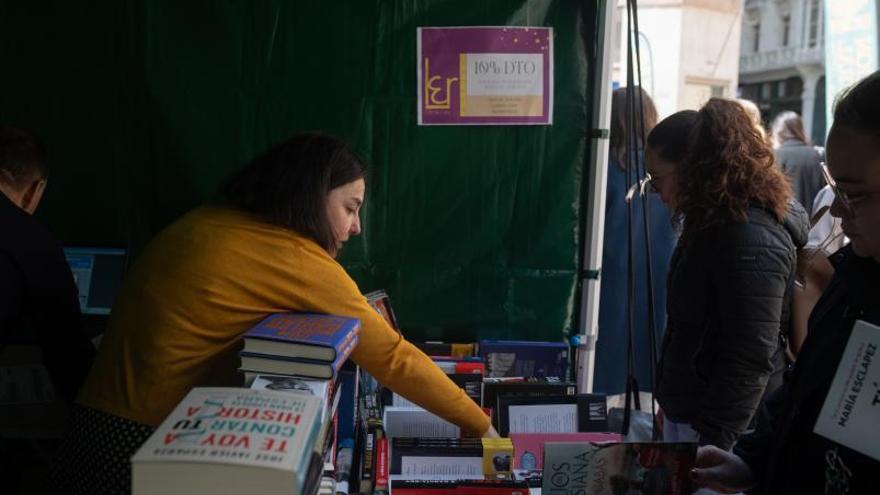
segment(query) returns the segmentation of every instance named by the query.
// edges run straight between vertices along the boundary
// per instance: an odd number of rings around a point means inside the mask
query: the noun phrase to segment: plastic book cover
[[[243,352],[261,354],[276,354],[291,357],[298,357],[331,361],[335,360],[356,336],[360,328],[360,322],[357,318],[307,313],[278,313],[269,316],[244,334],[245,344]]]
[[[591,493],[597,495],[689,495],[693,492],[689,472],[693,466],[697,447],[695,443],[582,443],[565,443],[547,442],[544,448],[544,467],[542,493],[559,494]]]

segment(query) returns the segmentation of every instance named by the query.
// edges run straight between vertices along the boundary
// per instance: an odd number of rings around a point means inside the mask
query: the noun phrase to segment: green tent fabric
[[[343,137],[365,157],[370,167],[363,235],[349,244],[341,259],[364,291],[385,288],[409,337],[415,339],[471,340],[485,337],[558,340],[576,326],[585,169],[596,44],[594,29],[601,2],[488,0],[356,1],[105,1],[77,3],[36,0],[0,5],[1,51],[4,69],[0,84],[0,119],[32,130],[46,141],[50,155],[50,182],[39,217],[68,245],[127,245],[136,253],[162,227],[192,207],[211,198],[223,177],[262,150],[297,131],[320,130]],[[419,127],[416,122],[416,28],[420,26],[551,26],[554,30],[555,105],[553,126]]]

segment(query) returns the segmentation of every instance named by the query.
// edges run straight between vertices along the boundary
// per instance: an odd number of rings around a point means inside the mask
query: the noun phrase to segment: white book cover
[[[814,429],[815,433],[879,461],[880,461],[880,423],[880,367],[878,351],[880,347],[880,327],[858,320],[854,326]]]
[[[452,438],[460,438],[460,428],[428,411],[418,407],[385,407],[384,412],[383,425],[385,430],[385,434],[387,438],[402,437]]]
[[[320,424],[319,419],[325,400],[314,396],[273,391],[238,388],[194,388],[162,423],[132,458],[134,493],[152,493],[151,489],[166,481],[159,479],[161,474],[167,472],[171,480],[178,476],[196,483],[202,482],[199,473],[208,473],[202,467],[222,465],[263,468],[259,470],[283,471],[301,489],[310,461],[310,456]],[[138,490],[147,485],[151,490]],[[204,478],[206,484],[212,481]]]
[[[308,395],[313,395],[321,398],[326,401],[332,381],[326,380],[310,379],[292,376],[258,374],[254,378],[250,386],[251,389],[262,390],[269,390],[296,393],[302,393]]]

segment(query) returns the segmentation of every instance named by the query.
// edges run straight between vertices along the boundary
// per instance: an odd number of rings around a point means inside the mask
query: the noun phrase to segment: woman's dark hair
[[[336,239],[326,214],[326,203],[328,194],[331,190],[364,177],[366,170],[364,162],[340,139],[318,133],[304,133],[295,135],[258,156],[228,179],[221,187],[220,193],[232,205],[245,211],[253,213],[269,223],[291,229],[313,240],[329,252],[334,248]]]
[[[611,117],[609,137],[609,145],[611,154],[617,159],[619,165],[623,168],[630,129],[627,101],[628,94],[632,88],[622,87],[612,92],[611,109]],[[651,97],[640,87],[635,87],[636,95],[634,101],[635,111],[637,115],[635,125],[635,142],[638,149],[643,148],[642,136],[648,134],[653,129],[657,122],[657,112]],[[639,100],[641,107],[641,112],[639,112]],[[643,115],[644,121],[640,121]]]
[[[660,158],[673,163],[680,164],[684,159],[691,141],[690,136],[696,126],[698,118],[698,112],[691,110],[684,110],[673,114],[663,120],[653,128],[647,138],[648,147],[656,151]]]
[[[876,71],[859,82],[839,96],[834,108],[834,126],[841,126],[867,133],[876,135],[880,134],[880,71]]]
[[[683,224],[683,235],[721,221],[732,219],[743,221],[747,219],[747,209],[751,206],[762,207],[770,212],[781,222],[784,218],[792,193],[787,178],[775,162],[773,151],[767,144],[742,106],[734,101],[712,97],[698,112],[695,128],[687,135],[690,145],[676,172],[678,190],[674,214]]]
[[[801,117],[796,113],[792,111],[783,111],[774,118],[771,127],[772,135],[776,142],[780,144],[788,140],[795,140],[805,144],[809,144],[809,140],[806,135]]]

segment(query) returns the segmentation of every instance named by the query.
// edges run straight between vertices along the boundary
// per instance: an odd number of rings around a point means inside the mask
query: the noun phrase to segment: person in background
[[[821,165],[824,159],[822,150],[811,145],[805,133],[801,117],[794,112],[784,111],[775,117],[771,126],[772,140],[775,145],[776,160],[778,164],[788,177],[793,191],[794,198],[807,210],[811,210],[817,193],[825,186],[825,181],[822,175]]]
[[[82,326],[77,287],[60,243],[33,215],[41,201],[47,182],[48,173],[46,152],[42,144],[30,132],[0,123],[0,347],[14,342],[38,345],[55,392],[67,402],[72,404],[80,387],[84,381],[94,358],[94,349]]]
[[[354,282],[335,258],[348,240],[361,232],[359,213],[365,198],[365,164],[340,140],[320,133],[297,134],[263,153],[230,178],[222,188],[223,201],[198,207],[168,226],[150,242],[132,268],[116,300],[96,362],[80,394],[73,418],[72,432],[60,449],[52,481],[60,490],[75,493],[128,493],[130,489],[130,457],[189,390],[197,386],[242,386],[244,377],[237,371],[243,333],[270,314],[289,311],[331,314],[358,318],[361,323],[359,341],[350,358],[392,390],[471,433],[497,437],[486,414],[422,352],[404,339],[370,306]]]
[[[752,101],[747,99],[737,98],[735,101],[743,107],[750,119],[757,132],[761,135],[765,142],[769,142],[769,137],[764,127],[763,120],[760,110],[756,104]]]
[[[796,249],[804,244],[808,230],[806,213],[790,200],[791,190],[782,172],[774,165],[772,152],[742,107],[734,101],[712,98],[698,111],[681,111],[660,122],[648,136],[647,161],[652,186],[670,208],[682,231],[669,269],[667,303],[668,319],[658,369],[656,397],[665,414],[664,437],[666,441],[696,441],[728,449],[748,426],[766,390],[780,381],[785,362],[781,330],[787,323],[787,310],[796,262]]]
[[[712,447],[700,447],[692,477],[700,485],[727,493],[748,489],[757,494],[798,493],[855,494],[877,493],[876,478],[880,462],[841,444],[815,434],[814,429],[856,320],[880,326],[880,72],[875,72],[844,93],[835,106],[832,127],[828,137],[827,158],[835,196],[830,213],[842,220],[842,228],[851,242],[833,255],[834,277],[811,315],[809,332],[798,359],[784,385],[767,400],[760,413],[764,418],[755,432],[743,436],[731,453]],[[856,416],[848,419],[855,436],[877,428],[875,419]],[[875,383],[869,393],[875,393]]]
[[[636,88],[634,97],[641,106],[644,120],[637,118],[635,122],[635,140],[631,140],[630,118],[627,111],[628,88],[619,88],[612,93],[609,162],[607,168],[607,180],[604,241],[602,263],[599,317],[599,338],[597,343],[595,389],[612,395],[624,392],[627,373],[626,357],[627,301],[627,268],[628,264],[627,243],[626,195],[636,179],[636,166],[643,166],[644,148],[643,137],[649,133],[657,122],[657,112],[649,95],[640,88]],[[636,316],[634,326],[636,342],[637,372],[640,386],[650,391],[650,369],[637,364],[645,363],[650,351],[647,339],[647,293],[646,242],[643,224],[643,200],[636,195],[632,202],[633,223],[630,227],[634,252],[633,262]],[[655,194],[648,198],[648,222],[653,272],[653,288],[658,338],[662,335],[665,322],[666,288],[665,283],[669,262],[676,240],[670,219],[670,211]],[[627,181],[626,163],[628,157],[631,161],[631,179]],[[635,146],[626,156],[628,143]]]

